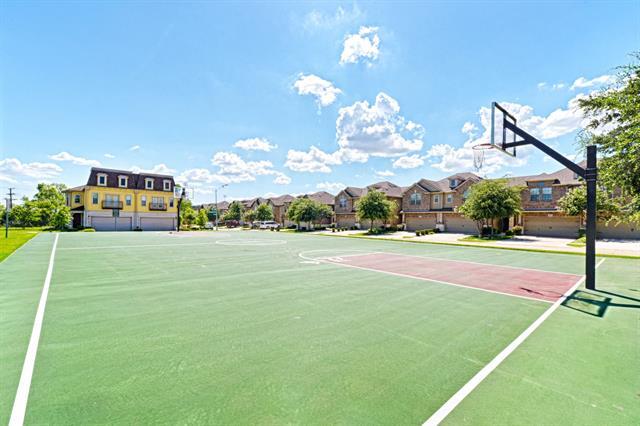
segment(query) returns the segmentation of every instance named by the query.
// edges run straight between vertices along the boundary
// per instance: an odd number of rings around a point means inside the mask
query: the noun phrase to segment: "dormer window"
[[[105,174],[98,174],[97,177],[97,185],[100,186],[106,186],[107,184],[107,175]]]
[[[154,186],[154,180],[151,178],[145,178],[145,189],[147,189],[152,190]]]
[[[163,187],[164,191],[171,191],[171,182],[172,181],[164,179],[166,180],[163,180]]]
[[[454,187],[458,186],[458,180],[456,179],[450,179],[449,184],[450,182],[450,188],[456,188]]]
[[[118,179],[118,186],[122,188],[126,188],[128,185],[128,177],[126,176],[119,176]]]

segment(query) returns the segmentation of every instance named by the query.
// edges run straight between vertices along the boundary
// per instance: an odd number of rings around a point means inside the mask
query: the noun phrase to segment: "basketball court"
[[[2,348],[0,352],[0,422],[24,417],[24,423],[86,424],[91,423],[273,423],[319,424],[342,423],[431,424],[543,424],[562,416],[570,423],[632,424],[638,417],[636,355],[640,299],[635,278],[640,261],[632,259],[598,259],[598,291],[585,290],[583,256],[318,236],[283,232],[223,231],[191,233],[86,233],[40,234],[0,264]]]

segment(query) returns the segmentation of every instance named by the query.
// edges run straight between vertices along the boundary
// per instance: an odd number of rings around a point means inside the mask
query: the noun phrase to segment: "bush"
[[[387,232],[397,232],[398,230],[398,226],[394,225],[393,225],[386,227]]]
[[[82,229],[81,232],[96,232],[94,228],[87,227],[87,228]]]
[[[513,226],[511,230],[513,233],[513,235],[522,235],[523,229],[523,227],[521,226]]]
[[[490,226],[486,226],[484,227],[483,227],[481,235],[484,236],[496,235],[500,233],[499,232],[497,229]]]
[[[578,231],[578,238],[586,237],[586,229],[584,228],[580,228]]]
[[[513,237],[512,236],[514,235],[514,231],[512,229],[508,229],[510,230],[505,231],[505,236]]]

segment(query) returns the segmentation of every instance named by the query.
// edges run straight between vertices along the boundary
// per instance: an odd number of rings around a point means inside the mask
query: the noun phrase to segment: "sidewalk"
[[[530,236],[517,236],[512,239],[487,242],[479,242],[461,241],[461,239],[469,235],[456,233],[439,233],[417,237],[413,232],[399,231],[395,233],[375,236],[365,236],[369,238],[388,239],[404,241],[417,241],[439,243],[451,243],[463,245],[500,248],[512,248],[557,251],[576,253],[584,253],[586,248],[567,246],[576,239]],[[597,240],[596,245],[596,253],[603,255],[619,255],[640,257],[640,240],[609,240]],[[361,236],[365,231],[361,230],[337,232],[321,231],[316,233],[337,236]]]

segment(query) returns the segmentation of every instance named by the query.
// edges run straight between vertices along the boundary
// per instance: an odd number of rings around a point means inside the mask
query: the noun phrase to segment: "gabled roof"
[[[346,187],[343,191],[348,195],[352,197],[359,197],[365,192],[365,188],[353,187]]]
[[[140,173],[134,173],[130,171],[92,167],[90,173],[86,186],[97,186],[97,178],[98,174],[103,174],[107,176],[107,187],[118,188],[118,178],[121,176],[125,176],[128,178],[127,183],[127,189],[145,189],[145,179],[149,178],[153,179],[153,190],[158,191],[164,191],[163,182],[165,180],[171,180],[171,186],[170,190],[173,191],[175,183],[173,177],[170,175],[165,175],[142,172]]]
[[[526,186],[527,182],[532,182],[551,181],[555,184],[564,185],[579,185],[583,182],[581,177],[575,175],[573,171],[567,168],[563,168],[551,173],[543,173],[535,175],[521,176],[512,177],[508,179],[508,184],[511,186]],[[587,162],[583,161],[578,164],[584,168]]]
[[[398,197],[398,198],[402,197],[403,188],[391,182],[387,181],[383,181],[372,184],[373,185],[368,185],[366,189],[370,190],[374,189],[381,192],[390,197]]]
[[[420,179],[419,181],[414,184],[418,186],[426,191],[431,192],[439,192],[441,191],[440,187],[437,182],[431,180],[425,179]]]
[[[289,194],[285,194],[285,195],[278,196],[276,197],[272,197],[268,199],[274,206],[283,206],[285,203],[293,201],[295,198]]]
[[[313,193],[309,194],[305,194],[303,197],[316,201],[322,204],[329,205],[334,205],[335,203],[335,197],[331,194],[325,191],[320,191]]]
[[[85,187],[86,187],[85,185],[81,185],[81,186],[74,187],[72,188],[68,188],[61,192],[79,192],[84,191]]]

